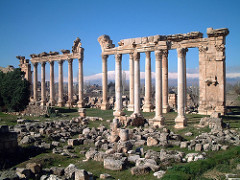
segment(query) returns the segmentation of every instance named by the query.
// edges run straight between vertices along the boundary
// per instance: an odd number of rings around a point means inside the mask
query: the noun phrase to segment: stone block
[[[108,159],[104,159],[104,167],[105,169],[114,170],[122,170],[123,169],[123,165],[124,163],[120,160]]]
[[[143,166],[136,166],[132,168],[131,169],[131,174],[134,175],[142,175],[147,174],[152,170],[147,166],[141,165]]]
[[[152,137],[148,137],[147,140],[147,146],[156,146],[158,144],[158,140]]]
[[[34,174],[38,174],[41,173],[42,169],[42,168],[41,164],[33,163],[28,163],[27,165],[26,163],[26,168],[32,170],[30,171]]]
[[[196,144],[195,147],[195,151],[202,151],[202,144]]]
[[[87,172],[87,171],[80,169],[82,170],[77,169],[75,172],[75,180],[89,180],[89,176]]]

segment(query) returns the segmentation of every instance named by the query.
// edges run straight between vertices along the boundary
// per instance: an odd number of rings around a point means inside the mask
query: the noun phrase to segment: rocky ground
[[[1,172],[0,179],[39,179],[43,180],[64,179],[93,179],[98,178],[102,179],[115,178],[113,172],[119,172],[129,170],[134,178],[138,179],[143,175],[149,174],[153,178],[160,178],[165,175],[166,170],[170,168],[175,164],[184,164],[208,158],[208,152],[225,151],[234,146],[239,146],[240,142],[239,134],[238,130],[229,128],[227,124],[223,123],[222,119],[214,115],[209,118],[202,118],[199,124],[195,124],[194,128],[207,128],[207,130],[194,137],[194,132],[186,132],[182,135],[175,133],[168,128],[158,129],[154,129],[146,124],[145,127],[138,127],[122,128],[118,120],[113,121],[109,128],[101,124],[103,118],[93,117],[87,117],[85,118],[77,117],[70,120],[60,120],[40,122],[35,122],[24,119],[17,119],[18,124],[10,128],[18,133],[18,140],[20,147],[17,153],[21,156],[31,155],[20,164],[9,170]],[[37,155],[45,154],[50,157],[66,158],[68,163],[64,166],[55,166],[50,163],[47,167],[47,158],[42,162],[36,162],[30,160]],[[104,168],[98,175],[91,173],[91,163],[99,163]],[[80,169],[76,164],[90,163],[89,169]],[[99,121],[100,125],[96,127],[89,127],[89,123]],[[2,167],[8,163],[9,158],[5,157],[1,163]],[[70,163],[74,158],[79,163]]]

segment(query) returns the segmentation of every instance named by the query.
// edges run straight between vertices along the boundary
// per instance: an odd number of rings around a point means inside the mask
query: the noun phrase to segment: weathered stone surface
[[[147,146],[154,146],[158,144],[158,140],[152,137],[148,137],[147,140]]]
[[[122,170],[123,168],[124,163],[120,160],[108,159],[104,159],[104,167],[105,169],[114,170]]]
[[[31,170],[23,168],[17,168],[16,170],[16,174],[17,174],[19,178],[23,178],[30,179],[32,177],[32,173]]]
[[[64,168],[58,167],[51,167],[52,173],[55,175],[59,176],[63,176],[64,174]]]
[[[107,179],[112,178],[110,174],[104,173],[105,174],[100,174],[100,179]]]
[[[82,169],[81,170],[77,169],[75,172],[75,180],[89,180],[89,176],[87,172],[88,171],[86,171]]]
[[[141,158],[140,157],[139,155],[129,155],[128,157],[128,161],[131,162],[132,162],[136,163],[137,160]]]
[[[136,166],[132,168],[131,169],[131,174],[134,175],[142,175],[147,174],[152,170],[147,166],[142,165],[140,166]]]
[[[41,173],[42,169],[42,168],[41,164],[33,163],[27,163],[26,166],[26,168],[31,170],[32,173],[37,174]]]
[[[77,169],[77,167],[73,164],[71,164],[64,169],[65,175],[66,177],[70,179],[74,179],[75,177],[75,172]]]
[[[161,171],[154,172],[153,176],[154,175],[155,176],[159,179],[161,179],[166,172],[167,171],[165,171],[159,170]]]

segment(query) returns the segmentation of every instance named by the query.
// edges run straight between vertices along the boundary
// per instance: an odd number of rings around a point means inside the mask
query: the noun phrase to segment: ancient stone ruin
[[[140,53],[145,53],[146,55],[145,64],[145,103],[143,107],[143,111],[150,112],[153,106],[151,103],[151,52],[154,52],[156,64],[155,97],[155,117],[150,120],[150,124],[160,127],[164,126],[164,119],[161,112],[169,112],[168,91],[168,54],[170,50],[176,49],[178,54],[178,88],[177,107],[178,115],[175,120],[175,128],[182,128],[187,125],[187,120],[185,116],[185,110],[187,94],[186,91],[186,54],[189,48],[199,48],[199,90],[200,92],[198,113],[208,115],[214,112],[225,113],[225,85],[226,81],[225,64],[225,38],[229,32],[228,28],[218,29],[208,28],[207,31],[208,38],[203,38],[202,32],[192,32],[185,34],[163,35],[126,39],[120,40],[116,48],[112,41],[108,35],[101,35],[98,39],[102,49],[102,68],[103,76],[102,80],[103,98],[101,109],[108,109],[107,92],[107,59],[109,55],[115,55],[115,91],[116,103],[114,115],[117,119],[124,115],[122,108],[122,55],[129,54],[130,88],[130,94],[129,92],[130,102],[128,106],[128,110],[134,110],[132,117],[136,118],[143,117],[140,111]]]

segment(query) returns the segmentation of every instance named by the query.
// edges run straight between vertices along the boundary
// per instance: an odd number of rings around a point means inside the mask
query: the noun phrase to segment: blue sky
[[[12,65],[17,67],[19,63],[15,56],[22,55],[29,59],[29,54],[53,51],[59,51],[62,49],[71,49],[74,40],[79,36],[82,41],[82,45],[85,49],[84,68],[84,75],[89,76],[97,73],[101,73],[102,60],[101,59],[101,49],[97,39],[101,34],[108,34],[116,45],[122,39],[154,35],[158,34],[162,35],[182,33],[187,33],[193,31],[201,31],[206,38],[206,30],[208,27],[219,28],[229,27],[230,33],[227,37],[226,46],[226,58],[227,72],[240,72],[239,52],[240,48],[240,1],[236,0],[202,0],[200,1],[188,0],[120,0],[116,1],[110,0],[51,0],[0,0],[0,66]],[[198,68],[198,49],[190,49],[187,55],[187,69],[193,69]],[[177,55],[175,50],[171,50],[169,56],[169,72],[177,72]],[[108,63],[108,70],[114,70],[114,58],[110,55]],[[123,70],[128,70],[128,55],[123,55]],[[141,54],[141,71],[144,71],[144,54]],[[74,76],[76,76],[77,70],[77,61],[73,62]],[[67,75],[67,64],[65,61],[64,68],[64,74]],[[154,71],[154,55],[152,54],[153,59],[152,64],[152,70]],[[58,68],[56,63],[55,68],[57,77]],[[47,72],[49,72],[49,65],[46,66]]]

